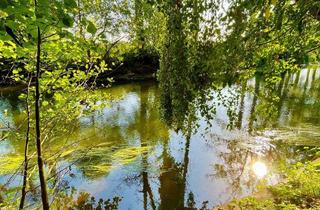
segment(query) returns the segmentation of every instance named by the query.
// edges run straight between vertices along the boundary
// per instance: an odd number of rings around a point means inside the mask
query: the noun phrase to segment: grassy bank
[[[299,163],[290,168],[285,173],[286,180],[278,184],[278,185],[266,187],[251,196],[241,199],[232,201],[228,204],[215,208],[217,210],[242,209],[251,209],[255,210],[262,209],[272,210],[281,209],[291,210],[300,209],[320,209],[320,159],[311,162],[303,163]]]

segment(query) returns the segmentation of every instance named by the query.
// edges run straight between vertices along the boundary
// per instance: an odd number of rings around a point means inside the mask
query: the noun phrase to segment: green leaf
[[[42,105],[45,106],[49,105],[49,102],[48,101],[44,101],[43,100]]]
[[[97,29],[95,25],[90,21],[88,21],[87,31],[93,35],[96,33]]]
[[[84,17],[80,19],[82,20],[80,22],[83,26],[87,25],[88,20]]]
[[[68,15],[66,13],[62,19],[63,24],[67,27],[72,27],[73,25],[74,20]]]
[[[6,0],[0,0],[0,7],[1,9],[5,9],[8,5],[8,1]]]
[[[55,93],[55,98],[58,102],[63,100],[63,96],[59,93]]]
[[[66,8],[71,8],[69,9],[76,8],[77,7],[77,3],[73,0],[64,0],[64,4]]]

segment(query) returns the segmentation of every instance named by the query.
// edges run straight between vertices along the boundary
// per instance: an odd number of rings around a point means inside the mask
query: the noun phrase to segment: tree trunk
[[[24,156],[24,166],[23,183],[21,195],[21,198],[19,208],[20,210],[24,208],[25,197],[26,193],[27,180],[28,172],[28,151],[29,141],[30,123],[30,118],[29,99],[29,89],[31,82],[32,79],[30,77],[29,83],[27,89],[27,96],[26,101],[27,107],[26,105],[27,119],[27,123],[26,138]]]
[[[40,125],[40,117],[39,102],[40,94],[39,87],[40,67],[40,63],[41,43],[41,38],[40,29],[38,25],[38,29],[37,50],[36,71],[35,86],[36,90],[35,97],[35,111],[36,137],[37,155],[38,161],[39,175],[41,190],[41,195],[42,199],[43,207],[44,210],[48,210],[50,208],[49,207],[46,182],[44,174],[44,170],[41,147]]]

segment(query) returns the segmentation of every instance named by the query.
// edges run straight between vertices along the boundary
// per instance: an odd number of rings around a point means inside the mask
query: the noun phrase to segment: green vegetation
[[[160,209],[173,208],[184,208],[191,136],[200,128],[202,119],[208,123],[207,130],[213,125],[219,106],[223,105],[228,118],[227,129],[243,129],[242,125],[246,94],[253,94],[246,131],[249,136],[257,136],[259,131],[269,128],[277,128],[277,139],[290,138],[290,144],[304,144],[311,139],[319,139],[317,119],[302,126],[300,119],[303,113],[292,113],[291,128],[283,128],[280,120],[285,100],[294,101],[287,106],[289,112],[295,107],[312,108],[313,114],[319,116],[319,84],[316,79],[316,71],[320,57],[320,1],[314,0],[167,0],[0,0],[0,82],[2,86],[21,84],[22,89],[14,100],[21,102],[22,106],[11,120],[6,108],[2,111],[4,120],[0,125],[0,143],[11,141],[0,156],[0,175],[10,181],[20,175],[21,183],[8,188],[6,183],[0,187],[0,206],[11,208],[39,208],[39,203],[30,204],[29,192],[34,192],[36,202],[41,200],[43,210],[59,206],[59,202],[67,202],[65,208],[92,209],[116,209],[121,202],[121,198],[97,202],[86,193],[80,194],[77,201],[75,193],[67,193],[68,187],[59,182],[60,168],[65,163],[63,172],[75,165],[87,178],[94,179],[105,176],[117,167],[142,162],[138,177],[143,184],[144,208],[156,209],[151,185],[148,179],[149,155],[153,152],[151,148],[162,142],[161,147],[162,168],[157,164],[160,186],[159,193],[163,203],[159,203]],[[318,166],[307,162],[303,167],[288,169],[286,181],[270,189],[277,199],[262,203],[251,198],[234,202],[241,208],[275,209],[318,208],[320,196]],[[126,118],[100,128],[111,133],[95,130],[103,119],[96,116],[112,103],[122,103],[115,90],[114,95],[98,89],[102,87],[110,87],[115,80],[141,80],[150,78],[159,80],[159,99],[153,99],[147,93],[148,85],[140,87],[140,111],[132,114],[135,120]],[[184,136],[186,140],[182,162],[178,164],[171,158],[168,140],[171,134],[167,127]],[[310,161],[317,156],[318,141],[310,141],[312,148],[303,150]],[[305,82],[299,82],[301,67],[309,65]],[[296,128],[292,121],[300,123],[301,133],[292,136],[291,130]],[[190,191],[188,202],[191,209],[196,208],[194,196]],[[176,203],[168,196],[176,184]],[[221,165],[216,164],[221,176],[229,174]],[[99,138],[94,143],[85,141],[89,134]],[[87,129],[82,119],[93,124],[94,129]],[[124,138],[137,139],[141,142],[123,142]],[[245,158],[239,177],[243,174],[247,159]],[[159,120],[158,107],[166,124]],[[238,158],[226,155],[226,162]],[[170,176],[176,177],[177,183],[170,183]],[[250,79],[254,79],[254,86],[249,85]],[[158,105],[147,110],[151,105]],[[96,124],[95,118],[101,119]]]
[[[303,163],[298,164],[291,169],[288,169],[284,172],[286,173],[286,177],[284,182],[272,187],[268,188],[271,193],[270,198],[266,198],[262,200],[254,197],[249,197],[232,202],[224,207],[221,207],[221,209],[268,209],[312,209],[319,209],[320,204],[319,167],[319,161],[312,163],[301,164]],[[259,197],[259,192],[256,196]]]

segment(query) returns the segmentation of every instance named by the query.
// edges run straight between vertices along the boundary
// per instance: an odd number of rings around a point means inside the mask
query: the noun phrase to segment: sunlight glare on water
[[[259,178],[260,178],[264,177],[267,173],[267,168],[265,164],[265,163],[258,161],[254,163],[252,167],[252,169],[255,175]]]
[[[303,151],[304,145],[316,145],[320,132],[319,85],[320,79],[320,70],[315,73],[306,69],[299,74],[286,74],[284,80],[271,96],[276,95],[282,99],[274,104],[262,97],[264,91],[269,92],[258,77],[252,79],[247,88],[253,91],[243,91],[241,87],[225,87],[222,94],[229,98],[240,97],[238,101],[239,112],[232,113],[234,129],[228,129],[229,119],[228,108],[236,105],[217,105],[216,115],[207,131],[206,119],[200,118],[196,123],[200,123],[197,131],[188,138],[181,132],[177,132],[162,119],[160,97],[161,93],[156,82],[120,84],[107,89],[95,90],[99,96],[102,91],[113,96],[107,107],[60,126],[71,131],[68,135],[53,132],[52,136],[57,140],[44,142],[44,148],[51,148],[47,155],[61,154],[54,170],[60,171],[71,165],[68,169],[70,176],[64,173],[60,179],[59,190],[65,194],[74,195],[73,200],[83,193],[91,194],[88,198],[105,199],[121,198],[118,209],[185,209],[184,204],[191,204],[200,209],[203,202],[208,201],[208,208],[215,207],[222,203],[228,203],[230,199],[248,196],[254,191],[264,177],[266,185],[273,185],[281,181],[281,173],[277,169],[284,164],[307,159],[307,154],[295,151]],[[20,91],[1,95],[0,87],[0,139],[6,138],[0,142],[0,185],[6,185],[6,189],[19,189],[21,175],[8,185],[10,178],[20,166],[25,144],[14,135],[7,135],[9,127],[20,128],[18,134],[23,137],[25,133],[25,105],[23,100],[19,100]],[[217,91],[215,93],[212,104],[222,102]],[[275,107],[278,111],[268,119],[269,107]],[[34,203],[33,198],[39,194],[30,192],[28,203]]]

